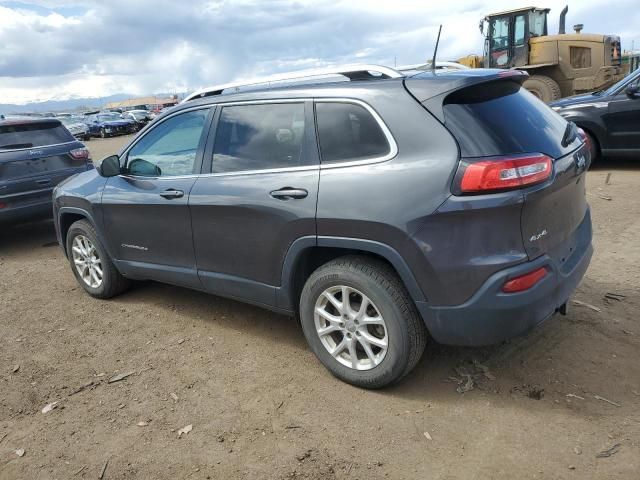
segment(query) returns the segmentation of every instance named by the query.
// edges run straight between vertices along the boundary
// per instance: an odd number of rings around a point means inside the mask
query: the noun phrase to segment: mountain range
[[[146,95],[117,94],[97,98],[79,97],[72,96],[67,98],[53,99],[44,101],[27,103],[28,104],[18,104],[0,103],[0,113],[5,114],[39,112],[56,112],[80,110],[88,110],[102,107],[107,103],[145,96]],[[169,96],[169,94],[156,94],[156,96],[161,97]]]

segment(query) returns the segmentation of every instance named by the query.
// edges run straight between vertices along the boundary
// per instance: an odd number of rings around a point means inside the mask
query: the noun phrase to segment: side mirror
[[[625,92],[628,97],[633,98],[640,98],[640,91],[637,84],[631,84],[626,88]]]
[[[121,173],[120,160],[118,155],[114,155],[104,158],[96,168],[99,174],[104,177],[111,177],[119,175]]]
[[[161,169],[156,165],[143,159],[137,158],[129,161],[127,168],[127,173],[138,176],[158,177],[161,176]]]

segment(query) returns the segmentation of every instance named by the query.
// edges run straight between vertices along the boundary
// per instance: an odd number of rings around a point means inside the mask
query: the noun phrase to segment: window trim
[[[315,146],[318,150],[318,164],[295,167],[286,167],[278,168],[214,173],[210,171],[178,176],[156,177],[122,175],[122,177],[164,180],[204,177],[221,177],[305,171],[333,169],[382,163],[395,158],[398,153],[398,146],[391,132],[376,110],[364,101],[347,97],[300,97],[298,98],[274,99],[260,99],[237,101],[221,102],[197,106],[171,113],[160,122],[145,131],[145,135],[166,120],[176,115],[190,111],[204,109],[211,109],[210,115],[211,119],[207,126],[208,130],[205,149],[203,150],[202,167],[210,169],[212,165],[212,160],[208,163],[207,156],[212,155],[220,113],[225,106],[253,105],[280,103],[302,103],[311,102],[313,106],[313,133],[316,141]],[[362,106],[372,115],[381,128],[390,147],[390,152],[383,156],[360,160],[350,160],[328,164],[322,164],[321,154],[319,150],[319,138],[317,132],[317,123],[315,117],[315,102],[348,103]],[[128,155],[130,149],[139,141],[139,136],[119,156]]]
[[[389,152],[382,156],[356,160],[348,160],[332,163],[322,164],[322,155],[319,144],[320,136],[317,130],[317,116],[315,119],[315,123],[317,140],[320,157],[320,167],[322,170],[326,169],[347,167],[380,163],[387,161],[398,155],[398,147],[392,134],[380,116],[370,105],[363,101],[355,99],[336,97],[334,98],[324,98],[314,99],[314,115],[315,113],[315,103],[348,103],[358,105],[364,108],[370,113],[381,129],[386,139],[389,146]]]
[[[175,116],[186,113],[199,110],[209,110],[206,116],[200,140],[196,153],[196,164],[200,164],[200,170],[202,170],[202,164],[204,152],[211,130],[212,115],[216,110],[216,104],[202,105],[173,112],[155,124],[151,124],[150,128],[143,130],[144,134],[137,137],[119,154],[120,159],[125,158],[125,167],[127,163],[130,151],[139,141],[162,124]],[[202,172],[196,173],[181,175],[152,177],[154,176],[145,176],[126,174],[118,175],[124,178],[154,180],[168,180],[190,178],[194,178],[200,176]]]

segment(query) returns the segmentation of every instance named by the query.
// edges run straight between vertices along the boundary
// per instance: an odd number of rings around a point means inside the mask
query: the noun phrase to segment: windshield
[[[530,12],[529,22],[530,36],[543,36],[546,34],[545,29],[546,13],[542,11]]]
[[[592,93],[595,95],[611,95],[613,94],[622,87],[640,78],[640,68],[627,76],[612,86],[605,90],[598,91]]]
[[[81,123],[85,122],[84,121],[83,119],[76,117],[60,117],[62,118],[57,118],[65,125],[71,125]]]
[[[99,121],[103,122],[106,121],[114,121],[121,120],[121,116],[118,114],[115,113],[111,114],[101,114],[97,116]]]

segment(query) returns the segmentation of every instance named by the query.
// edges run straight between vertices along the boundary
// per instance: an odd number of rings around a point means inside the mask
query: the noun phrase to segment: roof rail
[[[470,68],[470,67],[464,65],[456,62],[442,61],[436,61],[436,70],[466,70]],[[402,73],[404,72],[429,70],[432,69],[432,64],[430,60],[429,62],[425,63],[418,64],[404,65],[396,68],[396,70]]]
[[[330,76],[341,75],[351,80],[360,80],[380,78],[386,79],[391,78],[399,78],[404,76],[401,72],[385,66],[366,64],[354,64],[352,65],[347,65],[323,68],[303,70],[295,72],[284,73],[250,80],[233,82],[209,87],[199,90],[187,96],[182,103],[199,98],[221,94],[226,90],[233,90],[229,93],[234,93],[239,92],[242,87],[264,86],[269,89],[274,83],[281,83],[296,80],[301,80],[312,79],[315,77],[326,77]]]

